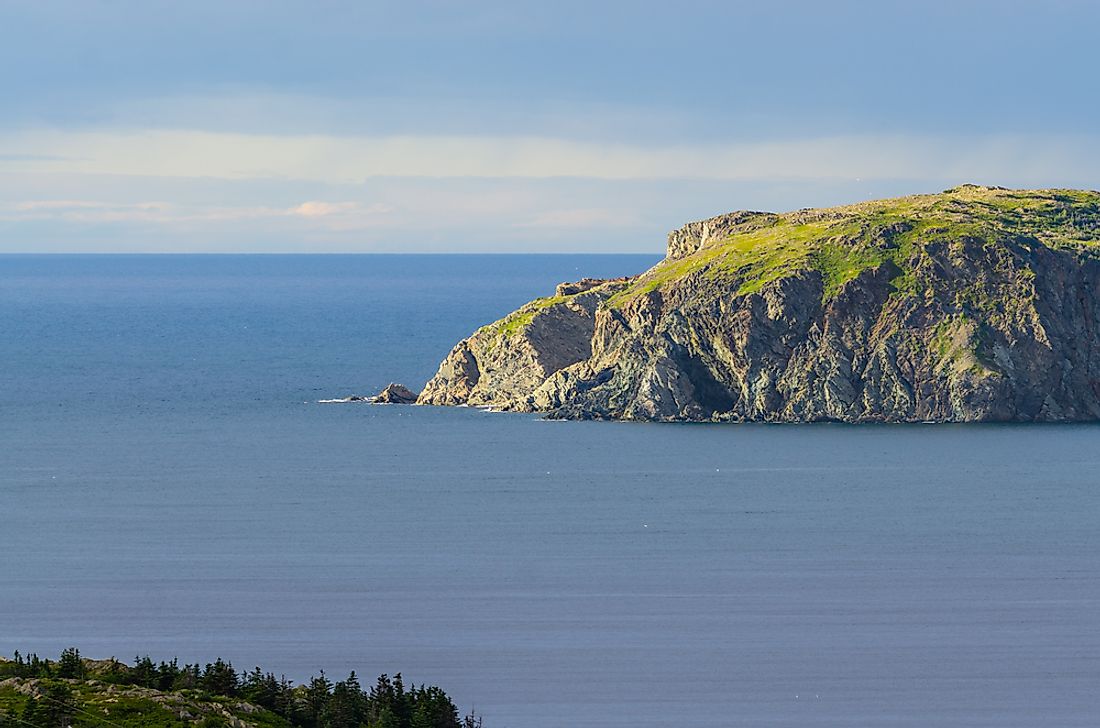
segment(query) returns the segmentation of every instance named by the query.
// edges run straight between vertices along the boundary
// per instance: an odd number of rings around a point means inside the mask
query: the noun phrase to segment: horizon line
[[[263,251],[241,252],[226,251],[220,252],[147,251],[141,252],[97,251],[60,251],[48,252],[0,251],[0,257],[47,257],[80,256],[205,256],[213,257],[224,256],[464,256],[520,256],[524,255],[557,256],[664,256],[663,252],[622,251],[616,252],[598,252],[499,251],[487,252],[469,251],[432,252],[422,251],[398,252],[335,252],[329,251],[301,252],[267,252]]]

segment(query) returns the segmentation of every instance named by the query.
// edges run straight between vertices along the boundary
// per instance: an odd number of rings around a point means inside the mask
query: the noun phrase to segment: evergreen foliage
[[[100,684],[141,687],[164,692],[188,692],[213,701],[232,699],[251,703],[283,719],[288,725],[304,728],[481,728],[481,719],[472,713],[461,719],[452,699],[438,686],[405,686],[401,674],[380,676],[368,690],[363,689],[354,671],[344,680],[334,683],[322,672],[301,686],[258,667],[238,674],[231,663],[220,658],[201,667],[197,664],[180,665],[177,660],[156,663],[147,656],[136,658],[130,667],[116,660],[93,662],[82,659],[78,650],[70,648],[63,652],[58,660],[42,659],[35,654],[26,657],[16,651],[11,661],[0,661],[0,680],[11,677],[37,680],[38,695],[24,699],[21,710],[4,709],[0,703],[0,728],[18,725],[45,728],[96,723],[81,706],[73,690],[93,680]],[[198,725],[227,725],[221,716],[207,716]]]

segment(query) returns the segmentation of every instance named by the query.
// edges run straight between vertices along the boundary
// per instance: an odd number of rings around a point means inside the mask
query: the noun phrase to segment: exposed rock
[[[778,220],[778,216],[772,213],[741,210],[704,220],[690,223],[668,234],[666,258],[670,260],[686,257],[712,242],[721,241],[738,231],[748,231],[773,224]]]
[[[419,404],[491,406],[495,409],[529,411],[534,408],[534,391],[549,377],[560,370],[588,359],[592,352],[592,340],[598,306],[616,292],[622,290],[632,278],[577,284],[579,292],[538,299],[498,322],[480,329],[453,349],[418,398]]]
[[[916,421],[1077,421],[1100,419],[1100,193],[1068,190],[1018,191],[966,185],[942,193],[783,214],[738,212],[687,225],[669,236],[667,259],[636,279],[561,287],[556,296],[535,301],[457,344],[420,396],[420,404],[485,405],[497,409],[547,412],[551,417],[646,420],[911,422]]]
[[[558,284],[555,293],[555,297],[559,297],[572,296],[604,285],[608,283],[624,283],[629,281],[632,277],[622,277],[609,279],[584,278],[576,282],[567,282]]]
[[[363,403],[386,404],[412,404],[416,402],[418,395],[401,384],[391,383],[378,394],[373,396],[352,395],[340,398],[318,400],[318,403],[332,404],[337,403]]]
[[[418,395],[410,390],[402,384],[395,383],[391,383],[378,394],[370,400],[376,404],[411,404],[416,402]]]

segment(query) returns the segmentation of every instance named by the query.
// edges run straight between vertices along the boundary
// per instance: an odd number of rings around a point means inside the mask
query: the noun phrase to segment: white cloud
[[[350,212],[359,208],[359,204],[355,202],[346,202],[332,203],[320,201],[307,201],[296,207],[291,210],[292,214],[298,215],[304,217],[321,217]]]
[[[667,231],[686,222],[739,208],[781,210],[940,190],[967,181],[1022,187],[1066,186],[1097,187],[1100,141],[1087,137],[842,137],[780,141],[758,144],[606,145],[557,139],[490,137],[425,137],[253,136],[181,132],[129,133],[52,132],[0,133],[0,250],[17,252],[74,251],[370,251],[660,251]]]
[[[542,137],[257,135],[176,130],[130,132],[118,131],[46,131],[12,132],[0,137],[0,157],[23,156],[3,162],[5,170],[235,179],[276,178],[336,183],[356,182],[373,177],[570,177],[625,180],[690,178],[724,180],[773,179],[841,179],[952,178],[962,180],[1053,179],[1091,177],[1100,162],[1100,137],[1001,135],[967,137],[886,135],[812,138],[753,143],[654,145],[609,144]]]

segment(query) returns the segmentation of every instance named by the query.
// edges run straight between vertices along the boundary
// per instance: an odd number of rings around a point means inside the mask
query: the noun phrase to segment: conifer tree
[[[57,663],[56,674],[59,678],[74,679],[83,679],[85,671],[83,662],[80,657],[79,651],[74,647],[63,650]]]
[[[206,665],[202,677],[201,683],[203,688],[215,695],[233,697],[237,695],[239,685],[237,676],[231,664],[218,657],[214,663]]]
[[[310,725],[315,726],[321,725],[321,718],[330,699],[332,685],[322,669],[317,677],[312,678],[305,692],[306,713],[310,721]]]

